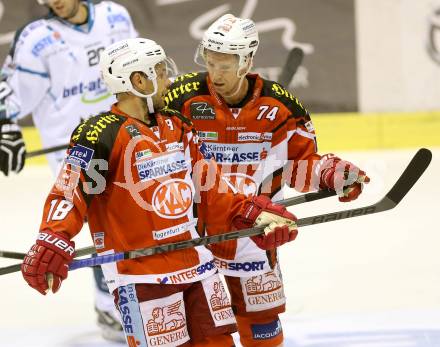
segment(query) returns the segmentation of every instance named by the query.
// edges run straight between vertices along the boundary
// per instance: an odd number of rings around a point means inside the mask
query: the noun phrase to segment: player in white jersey
[[[20,129],[15,121],[31,113],[34,123],[39,132],[44,148],[60,145],[68,143],[72,132],[81,120],[110,108],[115,99],[103,83],[98,65],[100,53],[104,48],[117,41],[138,36],[130,16],[125,7],[110,1],[50,0],[37,0],[42,5],[47,5],[50,11],[44,18],[34,20],[17,31],[9,54],[6,59],[1,72],[2,77],[0,85],[0,169],[6,176],[11,172],[20,172],[25,162],[25,148]],[[100,326],[106,328],[103,336],[111,339],[124,337],[119,322],[112,318],[114,307],[112,298],[105,290],[106,285],[101,283],[103,273],[99,270],[94,272],[97,280],[96,305]],[[63,150],[46,156],[55,175],[65,154]]]

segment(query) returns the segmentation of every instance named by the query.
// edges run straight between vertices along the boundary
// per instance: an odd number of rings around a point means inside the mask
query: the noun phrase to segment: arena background
[[[255,62],[255,69],[268,78],[277,80],[290,48],[299,47],[305,52],[303,63],[288,87],[312,113],[321,151],[344,149],[350,150],[430,146],[440,146],[440,96],[440,0],[270,0],[124,0],[119,2],[128,8],[141,35],[159,41],[176,61],[183,72],[198,69],[193,60],[194,52],[203,32],[214,19],[225,13],[231,12],[239,16],[250,17],[256,22],[260,32],[261,44]],[[0,2],[0,58],[4,59],[15,30],[30,20],[44,14],[46,10],[35,1],[21,1],[5,0]],[[29,150],[40,148],[38,135],[32,127],[24,131]],[[30,162],[45,162],[41,157]],[[31,124],[28,118],[23,124]]]

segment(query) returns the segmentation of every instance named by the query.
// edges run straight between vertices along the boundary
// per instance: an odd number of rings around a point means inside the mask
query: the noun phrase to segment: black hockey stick
[[[278,79],[279,84],[287,88],[294,76],[302,62],[304,55],[303,50],[298,47],[294,47],[289,53],[287,59],[283,68],[282,67],[281,73]]]
[[[308,193],[304,194],[291,198],[285,200],[279,201],[276,203],[286,206],[291,206],[322,199],[337,195],[335,191],[325,190],[320,190],[322,191]],[[26,253],[9,251],[4,251],[0,250],[0,257],[6,258],[13,259],[23,260]],[[95,253],[95,249],[94,246],[90,246],[82,248],[75,251],[75,258],[77,258]]]
[[[432,158],[432,153],[427,149],[422,148],[418,151],[392,188],[378,203],[364,207],[340,211],[303,218],[297,220],[297,226],[301,227],[361,216],[386,211],[396,207],[421,176],[429,165]],[[246,237],[255,236],[264,233],[265,226],[246,229],[184,241],[156,246],[137,250],[112,254],[77,260],[75,260],[69,265],[69,270],[73,270],[85,267],[93,266],[146,256],[209,244]],[[8,267],[0,268],[0,275],[11,273],[20,270],[20,264],[16,264]],[[287,204],[289,199],[284,202]]]
[[[64,144],[66,145],[60,145],[52,147],[42,149],[29,152],[26,153],[26,159],[50,153],[59,151],[64,150],[68,148],[68,144]]]

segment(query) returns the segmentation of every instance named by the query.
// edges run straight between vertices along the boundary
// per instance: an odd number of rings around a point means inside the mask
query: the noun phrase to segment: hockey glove
[[[346,202],[354,200],[358,198],[362,191],[364,183],[368,183],[370,179],[363,170],[361,170],[353,164],[337,157],[332,154],[327,154],[322,157],[320,163],[320,188],[334,190],[338,194],[340,202]]]
[[[273,249],[280,246],[285,243],[292,241],[296,238],[298,233],[296,223],[297,218],[294,215],[287,211],[285,207],[272,202],[267,196],[255,196],[244,206],[242,213],[234,217],[231,224],[238,230],[263,225],[267,225],[263,234],[251,237],[258,247],[265,250]]]
[[[25,280],[31,287],[35,289],[43,295],[47,294],[51,289],[54,294],[59,290],[62,281],[67,278],[68,272],[68,267],[74,256],[75,246],[74,242],[69,240],[65,235],[48,231],[44,231],[39,233],[36,243],[31,248],[25,257],[21,267],[22,274]]]
[[[7,119],[0,119],[0,170],[7,176],[11,171],[17,173],[22,170],[25,162],[26,151],[20,127],[16,124]]]

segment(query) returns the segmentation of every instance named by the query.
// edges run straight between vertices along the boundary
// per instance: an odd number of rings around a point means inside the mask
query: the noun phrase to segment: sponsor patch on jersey
[[[227,144],[221,143],[205,143],[208,156],[208,158],[214,158],[218,163],[235,164],[256,164],[267,157],[268,151],[271,147],[271,142],[262,142],[260,143]]]
[[[197,277],[202,275],[208,271],[216,271],[216,266],[215,268],[214,259],[207,262],[182,271],[174,274],[169,275],[167,280],[171,284],[176,284],[185,283]]]
[[[103,232],[97,232],[93,233],[93,240],[95,249],[104,249],[105,247],[105,233]]]
[[[272,133],[268,132],[263,133],[255,132],[241,132],[237,134],[237,141],[240,142],[254,142],[267,141],[271,141],[272,139]]]
[[[225,269],[223,270],[238,271],[250,272],[255,271],[260,271],[264,269],[265,261],[242,262],[227,262],[223,260],[216,258],[215,259],[215,263],[216,267],[220,270]]]
[[[209,153],[206,143],[202,142],[201,142],[199,146],[199,150],[202,155],[203,155],[204,159],[209,159],[213,156]]]
[[[184,345],[190,339],[187,327],[185,305],[182,291],[162,298],[140,302],[139,306],[143,321],[140,325],[141,329],[144,326],[147,342],[142,344],[142,346],[157,346],[168,347]]]
[[[145,159],[151,158],[153,155],[152,151],[150,149],[146,149],[146,150],[139,151],[135,153],[135,158],[136,160]]]
[[[271,309],[285,304],[285,298],[281,276],[277,267],[275,267],[274,270],[261,274],[245,278],[240,278],[245,303],[247,312],[257,312]]]
[[[198,135],[200,139],[200,140],[217,141],[218,139],[218,132],[210,131],[198,131]]]
[[[261,324],[251,324],[251,327],[253,339],[258,340],[266,340],[274,338],[282,332],[282,329],[281,322],[277,319],[269,323]]]
[[[212,105],[211,105],[206,102],[193,102],[190,107],[190,111],[191,115],[192,118],[198,120],[215,120],[216,118],[216,113]]]
[[[55,189],[54,194],[63,196],[69,201],[73,201],[74,193],[75,195],[75,190],[78,185],[80,177],[80,166],[69,166],[65,163],[60,171],[55,183]]]
[[[165,144],[166,150],[170,152],[178,150],[178,151],[182,151],[184,150],[184,146],[182,142],[171,142],[173,143],[169,143]]]
[[[31,52],[34,57],[38,57],[42,51],[46,49],[48,47],[53,45],[57,42],[61,42],[61,35],[58,31],[55,31],[39,40],[32,48]]]
[[[88,170],[91,161],[93,157],[94,151],[94,150],[84,146],[77,144],[70,150],[70,151],[66,159],[66,163],[69,164],[80,167],[85,170]]]
[[[307,122],[306,121],[305,126],[308,131],[309,132],[313,132],[315,129],[311,120]]]
[[[141,181],[145,181],[162,177],[166,176],[186,170],[187,170],[188,166],[185,160],[184,156],[182,152],[174,152],[167,154],[163,155],[149,159],[145,159],[143,158],[136,162],[135,164],[137,168],[138,174]]]
[[[243,126],[228,126],[227,128],[226,126],[226,131],[243,131],[247,129],[247,127]]]
[[[205,295],[208,300],[211,316],[214,322],[216,327],[223,326],[231,324],[235,324],[236,322],[232,309],[231,304],[222,282],[220,278],[216,275],[208,278],[201,281]]]
[[[156,240],[160,240],[182,234],[189,230],[189,228],[193,226],[195,223],[195,221],[191,221],[193,222],[188,222],[181,224],[168,228],[155,231],[153,231],[153,238]]]
[[[137,137],[142,135],[140,131],[137,127],[136,124],[130,124],[126,126],[125,127],[126,131],[127,131],[131,138]]]

